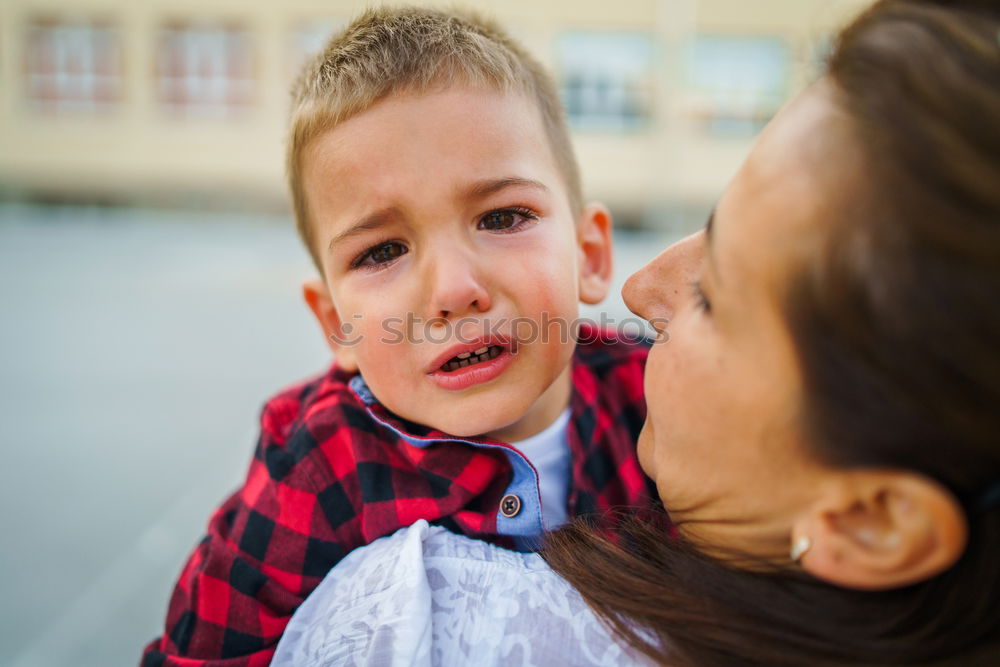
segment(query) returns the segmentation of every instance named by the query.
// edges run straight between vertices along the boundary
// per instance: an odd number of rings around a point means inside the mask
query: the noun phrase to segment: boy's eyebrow
[[[364,216],[346,229],[332,238],[328,246],[328,251],[331,251],[335,245],[353,236],[377,229],[389,223],[396,214],[395,208],[385,208],[373,212]]]
[[[466,194],[466,199],[478,199],[483,198],[510,187],[529,187],[548,192],[549,188],[539,181],[531,179],[516,177],[504,177],[506,178],[490,179],[477,182],[467,189]]]

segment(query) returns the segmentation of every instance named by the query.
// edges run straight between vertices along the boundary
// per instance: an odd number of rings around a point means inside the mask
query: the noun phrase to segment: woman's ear
[[[306,280],[302,287],[303,297],[319,324],[328,345],[333,353],[338,367],[349,372],[356,372],[358,369],[352,343],[354,333],[352,323],[344,323],[339,316],[326,285],[321,279]]]
[[[850,471],[832,482],[809,511],[797,521],[793,529],[793,544],[807,538],[809,546],[799,561],[804,570],[818,578],[843,587],[868,590],[883,590],[902,587],[928,579],[951,567],[963,553],[967,539],[967,526],[963,509],[951,492],[933,480],[913,472],[890,470]]]
[[[580,253],[579,293],[581,302],[589,304],[597,304],[605,298],[610,287],[613,264],[612,253],[612,218],[610,212],[603,204],[591,203],[581,213],[577,222],[577,240]]]

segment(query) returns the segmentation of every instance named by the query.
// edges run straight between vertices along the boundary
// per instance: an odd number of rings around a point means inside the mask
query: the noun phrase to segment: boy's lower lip
[[[480,384],[491,381],[503,373],[513,360],[514,356],[509,349],[504,348],[497,357],[449,372],[438,370],[429,373],[428,377],[441,388],[452,391],[459,391]]]

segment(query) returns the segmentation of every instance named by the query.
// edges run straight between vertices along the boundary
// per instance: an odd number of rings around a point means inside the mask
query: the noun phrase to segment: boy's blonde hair
[[[456,84],[486,87],[500,92],[519,91],[537,103],[556,164],[565,180],[574,217],[583,208],[579,173],[555,84],[541,65],[504,32],[498,24],[465,10],[444,11],[412,7],[390,8],[380,7],[365,12],[327,44],[326,48],[304,67],[291,91],[293,98],[287,154],[287,170],[298,231],[320,272],[323,266],[314,243],[302,181],[302,154],[315,137],[369,108],[392,93],[419,93]]]

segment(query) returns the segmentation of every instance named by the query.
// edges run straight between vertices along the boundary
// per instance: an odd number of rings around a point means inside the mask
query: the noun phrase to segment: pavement
[[[143,645],[160,632],[172,584],[214,507],[239,485],[254,448],[257,416],[264,400],[280,388],[325,368],[330,355],[299,294],[300,281],[314,274],[287,218],[261,216],[2,204],[0,208],[0,523],[3,537],[0,564],[0,664],[15,667],[103,667],[137,664]],[[662,235],[622,235],[616,239],[617,283],[607,303],[582,311],[585,317],[630,318],[618,294],[625,277],[668,245]]]

